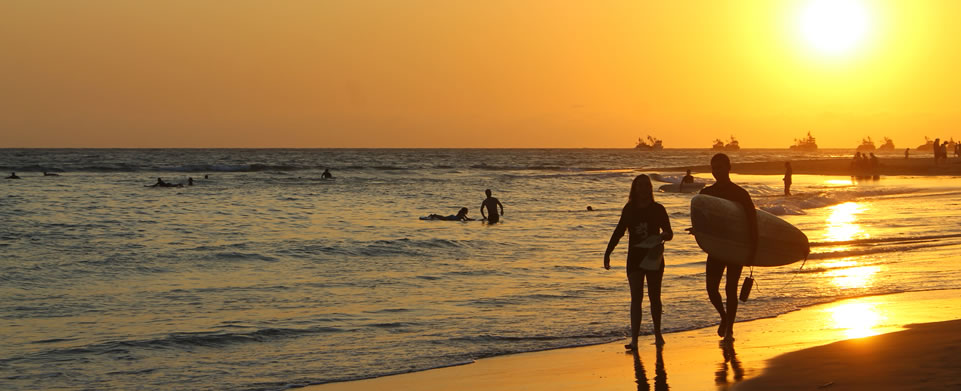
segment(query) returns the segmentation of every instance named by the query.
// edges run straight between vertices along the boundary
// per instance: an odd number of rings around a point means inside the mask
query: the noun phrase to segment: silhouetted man
[[[329,169],[325,169],[321,176],[322,179],[333,179],[333,175],[329,172]]]
[[[743,266],[725,263],[709,254],[706,263],[706,286],[709,298],[721,318],[721,322],[718,329],[718,335],[724,337],[724,341],[733,341],[733,325],[735,321],[738,304],[738,284]],[[711,161],[712,173],[716,180],[715,184],[703,189],[700,193],[729,200],[742,205],[748,224],[751,250],[746,265],[753,265],[757,249],[758,234],[756,209],[748,192],[731,181],[729,175],[731,167],[731,163],[727,154],[719,153],[712,157]],[[726,267],[727,273],[725,290],[727,307],[724,307],[719,290],[720,281]]]
[[[493,197],[490,189],[486,189],[485,193],[487,197],[482,203],[481,208],[481,214],[487,220],[489,224],[498,223],[500,215],[504,214],[502,205],[498,199]],[[497,207],[500,207],[500,213],[498,213]],[[485,216],[485,208],[487,212]]]
[[[785,174],[783,178],[784,186],[784,196],[791,196],[790,189],[792,184],[792,180],[793,172],[790,162],[785,162]]]
[[[8,179],[21,179],[20,177],[15,174],[15,172],[11,172],[11,175],[5,178]]]
[[[686,174],[682,179],[678,187],[679,191],[683,192],[683,188],[685,184],[693,184],[694,182],[694,178],[691,173],[691,169],[687,169]]]

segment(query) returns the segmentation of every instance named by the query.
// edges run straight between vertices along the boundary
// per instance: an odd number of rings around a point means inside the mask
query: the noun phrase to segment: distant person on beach
[[[468,212],[468,208],[462,207],[456,215],[452,215],[444,216],[436,214],[429,214],[428,219],[434,220],[457,221],[472,221],[474,220],[467,217]]]
[[[610,256],[625,231],[629,231],[629,243],[626,268],[631,294],[630,318],[631,324],[631,342],[624,348],[637,351],[642,314],[642,305],[644,297],[644,279],[647,283],[656,345],[664,345],[664,339],[661,333],[662,302],[660,297],[662,280],[665,267],[663,252],[663,241],[671,241],[673,234],[665,207],[654,201],[652,184],[648,175],[640,174],[633,180],[627,203],[624,207],[617,225],[611,237],[604,255],[604,268],[610,270]]]
[[[936,138],[934,141],[933,148],[933,152],[936,166],[939,162],[940,154],[940,138]]]
[[[904,156],[906,160],[907,159],[909,158],[909,154],[910,148],[906,148],[904,152]]]
[[[710,301],[720,316],[721,320],[717,333],[729,342],[733,341],[733,326],[735,322],[738,303],[738,284],[743,266],[725,263],[708,255],[706,263],[706,287]],[[716,180],[715,184],[704,188],[700,193],[729,200],[742,205],[748,222],[748,227],[752,250],[747,260],[747,265],[753,265],[756,254],[758,238],[757,213],[753,202],[748,192],[732,182],[729,175],[731,168],[730,158],[725,154],[719,153],[712,157],[711,161],[712,173]],[[726,268],[727,272],[725,291],[727,307],[724,307],[719,290],[720,280]]]
[[[879,160],[877,156],[872,152],[870,154],[869,162],[872,175],[877,175],[879,168]]]
[[[321,176],[322,179],[333,179],[333,175],[330,173],[329,169],[325,169]]]
[[[482,202],[481,211],[483,218],[487,220],[490,225],[498,222],[500,216],[504,214],[503,210],[503,206],[497,198],[492,197],[492,191],[486,188],[485,193],[487,198]],[[497,207],[500,207],[500,213],[498,213]],[[485,216],[485,207],[487,211]]]
[[[943,142],[940,148],[940,152],[939,152],[941,159],[943,162],[947,162],[948,157],[947,150],[947,142]]]
[[[15,172],[11,172],[11,175],[5,178],[8,179],[22,179],[18,176],[17,176]]]
[[[690,169],[687,169],[686,174],[682,179],[679,185],[678,189],[683,192],[684,183],[685,184],[693,184],[695,180],[695,179],[692,175]]]
[[[43,171],[43,176],[59,176],[59,174],[47,172],[48,171]]]
[[[791,196],[790,189],[792,183],[792,179],[793,171],[790,162],[785,162],[785,174],[783,178],[784,186],[784,196]]]

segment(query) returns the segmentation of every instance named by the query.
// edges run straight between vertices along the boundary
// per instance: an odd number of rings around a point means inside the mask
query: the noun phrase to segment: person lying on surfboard
[[[673,236],[669,218],[665,209],[661,204],[655,202],[653,196],[653,186],[649,177],[641,174],[633,180],[627,204],[623,208],[619,221],[611,237],[604,255],[603,268],[610,270],[610,255],[626,231],[630,231],[627,261],[627,273],[631,294],[630,318],[631,322],[631,342],[624,347],[636,351],[641,320],[645,277],[647,282],[655,337],[655,344],[659,346],[665,344],[661,332],[661,323],[662,305],[660,296],[662,280],[665,268],[663,253],[663,242],[671,240]]]
[[[708,255],[706,266],[706,283],[709,299],[721,318],[717,334],[729,342],[734,341],[733,332],[733,325],[735,321],[738,304],[738,284],[743,266],[725,263]],[[711,160],[712,173],[716,180],[715,184],[702,189],[700,193],[729,200],[742,205],[749,225],[749,235],[751,239],[751,251],[746,265],[753,265],[758,243],[757,214],[754,204],[748,192],[731,181],[730,176],[731,163],[727,154],[719,153],[713,156]],[[725,310],[719,291],[720,281],[726,267],[727,275],[725,289],[727,306]]]
[[[468,212],[468,208],[462,207],[456,215],[452,215],[444,216],[436,214],[430,214],[426,219],[433,220],[458,221],[472,221],[475,220],[467,217]]]

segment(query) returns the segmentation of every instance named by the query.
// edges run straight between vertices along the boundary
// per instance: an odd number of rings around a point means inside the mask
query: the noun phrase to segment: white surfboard
[[[704,183],[671,183],[660,186],[658,190],[661,192],[674,193],[692,193],[697,192],[704,188],[706,184]]]
[[[745,266],[749,253],[749,234],[746,216],[741,205],[731,201],[703,194],[693,196],[691,203],[691,219],[694,235],[699,247],[713,257],[728,263]],[[758,246],[754,266],[777,266],[786,265],[804,259],[810,252],[808,239],[804,233],[789,223],[763,210],[757,210],[758,234]]]

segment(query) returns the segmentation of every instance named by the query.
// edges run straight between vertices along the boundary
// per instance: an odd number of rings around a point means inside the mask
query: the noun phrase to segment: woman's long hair
[[[654,202],[652,182],[648,176],[644,174],[640,174],[633,179],[628,202],[629,205],[638,205],[646,199],[652,202]]]

